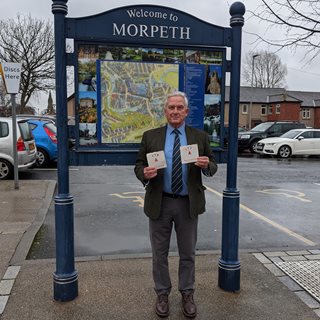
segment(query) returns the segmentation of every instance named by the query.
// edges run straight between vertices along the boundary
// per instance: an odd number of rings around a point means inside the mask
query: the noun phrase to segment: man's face
[[[169,124],[176,128],[177,128],[182,125],[184,121],[188,114],[189,110],[186,106],[184,98],[180,96],[174,96],[169,98],[166,105],[164,109],[164,113],[166,117]]]

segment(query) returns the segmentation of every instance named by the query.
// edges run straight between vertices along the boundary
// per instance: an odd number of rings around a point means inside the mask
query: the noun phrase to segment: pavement
[[[61,303],[53,300],[53,279],[52,274],[55,270],[55,259],[27,260],[28,252],[36,235],[44,220],[55,191],[56,182],[47,180],[21,180],[19,190],[15,190],[13,181],[0,181],[0,320],[6,320],[97,319],[109,320],[128,319],[141,320],[158,319],[153,310],[155,299],[151,274],[151,258],[149,254],[141,255],[93,256],[76,258],[76,267],[79,277],[79,296],[72,301]],[[249,320],[270,319],[283,320],[301,319],[311,320],[320,318],[320,285],[319,278],[320,248],[309,249],[301,250],[240,251],[241,271],[241,291],[236,293],[224,291],[218,287],[218,260],[221,253],[214,251],[198,252],[196,260],[196,287],[195,298],[198,308],[197,319],[216,319],[220,320],[237,319]],[[177,288],[177,273],[178,259],[174,252],[169,259],[173,288],[170,297],[170,316],[166,319],[185,319],[181,311],[181,298]]]

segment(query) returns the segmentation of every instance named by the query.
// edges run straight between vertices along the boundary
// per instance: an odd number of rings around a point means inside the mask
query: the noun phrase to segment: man
[[[195,251],[197,236],[198,215],[205,211],[205,199],[204,192],[205,188],[202,184],[201,171],[207,176],[213,176],[217,170],[217,165],[214,159],[209,143],[208,136],[205,132],[185,125],[185,120],[188,114],[188,100],[183,92],[175,92],[167,97],[164,110],[168,124],[163,127],[150,130],[143,134],[141,145],[134,170],[137,177],[143,184],[146,190],[144,205],[144,212],[149,218],[149,228],[153,259],[153,278],[157,295],[155,311],[158,316],[165,317],[169,315],[169,303],[168,299],[171,289],[171,283],[168,265],[168,255],[173,224],[175,228],[179,253],[179,290],[182,295],[182,310],[185,316],[191,318],[196,317],[197,309],[193,298],[195,275]],[[195,162],[181,165],[180,146],[192,145],[198,144],[199,156]],[[164,151],[167,167],[162,170],[152,166],[148,166],[147,154],[158,151]]]

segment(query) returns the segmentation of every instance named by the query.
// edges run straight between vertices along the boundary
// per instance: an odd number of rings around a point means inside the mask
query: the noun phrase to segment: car
[[[57,160],[57,146],[56,127],[51,121],[45,120],[44,121],[38,120],[30,120],[29,118],[28,122],[32,130],[34,136],[37,149],[37,154],[36,167],[47,167],[50,162]]]
[[[306,127],[304,123],[296,121],[272,121],[266,122],[261,123],[252,129],[246,132],[238,132],[238,148],[239,152],[248,149],[253,153],[257,152],[256,148],[259,140],[270,137],[278,137],[290,130],[295,129],[302,128]]]
[[[0,180],[8,179],[13,177],[14,168],[13,149],[14,142],[13,141],[13,132],[12,117],[0,117]],[[27,121],[22,119],[18,119],[16,123],[17,131],[17,138],[16,145],[18,156],[18,171],[24,170],[30,168],[35,164],[36,160],[36,153],[37,151],[35,141],[30,127]]]
[[[56,125],[56,117],[52,115],[41,115],[23,114],[19,114],[15,117],[17,117],[17,119],[37,120],[44,121],[49,121]]]
[[[225,126],[224,129],[224,145],[227,146],[228,146],[229,138],[229,126]],[[243,132],[247,132],[248,130],[246,128],[239,126],[238,127],[238,133]]]
[[[320,129],[295,129],[291,130],[279,137],[268,138],[260,140],[257,145],[257,150],[259,153],[277,156],[281,158],[288,158],[295,155],[320,155]]]

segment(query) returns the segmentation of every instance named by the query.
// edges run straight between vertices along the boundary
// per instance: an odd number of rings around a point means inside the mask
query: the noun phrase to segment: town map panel
[[[166,96],[179,88],[179,64],[166,64],[131,62],[109,61],[101,61],[101,129],[102,133],[101,138],[101,143],[140,143],[143,132],[149,129],[158,127],[166,123],[163,112],[164,101]]]

